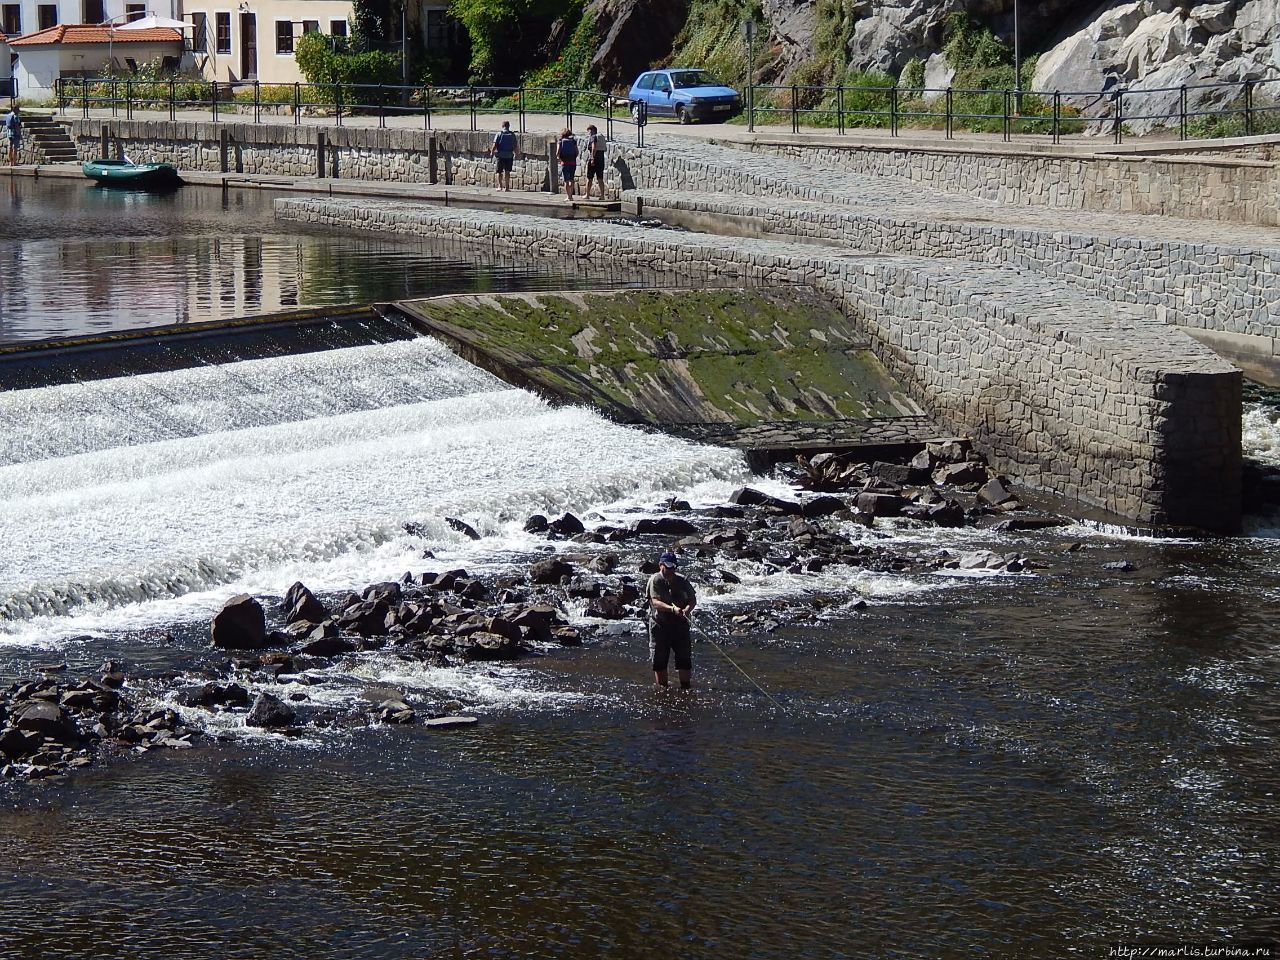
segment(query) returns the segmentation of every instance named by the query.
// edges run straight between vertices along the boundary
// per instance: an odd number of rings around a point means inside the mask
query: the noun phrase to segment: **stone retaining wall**
[[[859,250],[972,260],[1032,270],[1056,281],[1065,281],[1100,297],[1150,308],[1155,318],[1172,324],[1221,333],[1274,338],[1280,318],[1280,250],[1161,240],[1137,236],[1117,237],[891,214],[813,204],[781,203],[669,191],[645,191],[625,197],[633,203],[638,199],[644,212],[668,217],[696,228],[716,219],[722,232],[730,222],[761,234],[856,244]]]
[[[732,145],[770,156],[789,158],[802,169],[833,169],[862,174],[905,178],[941,191],[1012,204],[1033,205],[1106,212],[1148,214],[1280,226],[1280,163],[1208,156],[1195,157],[1043,154],[886,147],[876,146],[822,147],[767,140]]]
[[[493,187],[495,162],[485,154],[494,134],[485,132],[407,130],[184,121],[75,119],[68,122],[81,161],[102,156],[105,131],[107,153],[115,157],[123,149],[135,162],[171,162],[180,169],[300,177],[315,177]],[[512,187],[523,192],[547,190],[549,140],[545,135],[519,134],[522,159],[513,164]],[[605,181],[615,193],[622,188],[617,170],[609,170]],[[579,187],[585,191],[585,162],[579,165]]]
[[[606,258],[679,274],[691,262],[711,273],[769,284],[809,284],[835,298],[862,326],[891,373],[952,429],[971,436],[999,467],[1024,483],[1143,522],[1181,524],[1228,532],[1238,529],[1240,518],[1240,373],[1199,344],[1132,307],[1119,306],[1000,267],[900,256],[870,255],[777,241],[728,239],[599,223],[566,224],[521,215],[472,213],[391,202],[288,198],[277,202],[278,215],[296,221],[406,234],[448,236],[456,245],[482,245],[493,250],[522,249],[554,257]]]

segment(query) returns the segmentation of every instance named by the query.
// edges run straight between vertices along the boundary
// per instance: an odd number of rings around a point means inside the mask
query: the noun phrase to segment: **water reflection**
[[[634,285],[638,279],[592,265],[590,275],[562,265],[463,261],[414,242],[278,223],[273,216],[272,195],[262,191],[189,188],[165,195],[109,190],[73,181],[48,182],[11,178],[0,214],[0,343],[123,329],[218,320],[308,306],[370,302],[446,293]]]

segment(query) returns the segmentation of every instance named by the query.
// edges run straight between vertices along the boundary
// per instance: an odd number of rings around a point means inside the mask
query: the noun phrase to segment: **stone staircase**
[[[63,123],[54,119],[50,114],[24,113],[22,117],[25,135],[45,163],[75,163],[79,162],[76,146]]]

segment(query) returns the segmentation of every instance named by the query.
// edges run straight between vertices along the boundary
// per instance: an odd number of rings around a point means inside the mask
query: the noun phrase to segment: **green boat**
[[[177,168],[167,163],[134,163],[123,160],[97,159],[82,163],[83,174],[104,186],[123,187],[137,189],[172,189],[182,184]]]

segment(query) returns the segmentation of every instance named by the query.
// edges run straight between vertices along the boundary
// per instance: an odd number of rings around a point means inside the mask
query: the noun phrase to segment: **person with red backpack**
[[[557,148],[557,158],[560,164],[561,179],[564,186],[566,198],[572,203],[574,196],[574,182],[579,152],[577,141],[570,129],[566,127],[561,130]]]

